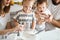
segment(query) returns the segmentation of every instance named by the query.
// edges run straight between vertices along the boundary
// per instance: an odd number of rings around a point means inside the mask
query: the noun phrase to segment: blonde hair
[[[36,1],[34,0],[22,0],[25,1]]]
[[[34,4],[35,0],[23,0],[22,5],[24,2],[28,2],[32,1]]]

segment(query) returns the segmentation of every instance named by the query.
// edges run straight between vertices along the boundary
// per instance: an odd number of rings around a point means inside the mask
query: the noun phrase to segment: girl
[[[18,26],[17,24],[14,28],[11,27],[10,22],[10,12],[9,14],[10,6],[10,0],[0,0],[0,35],[4,35],[9,32],[13,32],[15,30],[19,30],[20,28]]]

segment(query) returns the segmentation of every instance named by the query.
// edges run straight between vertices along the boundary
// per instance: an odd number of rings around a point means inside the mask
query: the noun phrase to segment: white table
[[[37,39],[38,40],[60,40],[60,30],[53,30],[53,31],[41,32],[41,33],[37,35],[38,36]],[[28,39],[26,40],[32,40],[36,40],[36,36],[34,37],[35,36],[31,37],[30,35],[31,38],[29,39],[29,36]],[[41,39],[39,39],[39,38],[40,38]],[[9,38],[9,40],[10,40],[10,39]]]
[[[45,32],[41,32],[41,33],[35,36],[32,36],[28,37],[27,35],[28,38],[24,40],[60,40],[60,30],[58,29],[59,30],[54,30]]]
[[[60,40],[60,30],[52,30],[54,31],[49,31],[45,33],[41,33],[40,36],[40,40]]]

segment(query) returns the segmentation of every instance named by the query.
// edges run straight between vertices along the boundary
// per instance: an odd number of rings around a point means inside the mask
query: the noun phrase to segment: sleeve
[[[35,13],[33,13],[33,21],[36,21]]]
[[[19,13],[17,13],[13,18],[13,19],[17,19],[17,18],[19,15]]]

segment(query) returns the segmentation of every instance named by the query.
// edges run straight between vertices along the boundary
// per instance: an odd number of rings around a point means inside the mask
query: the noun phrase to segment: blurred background
[[[11,0],[11,6],[12,4],[10,12],[14,12],[22,9],[22,1],[24,0]],[[13,10],[12,11],[12,9],[13,9]]]
[[[17,13],[17,12],[23,8],[22,5],[22,1],[24,0],[11,0],[11,4],[10,2],[11,6],[10,11],[11,16],[11,20],[13,20],[13,18]]]

